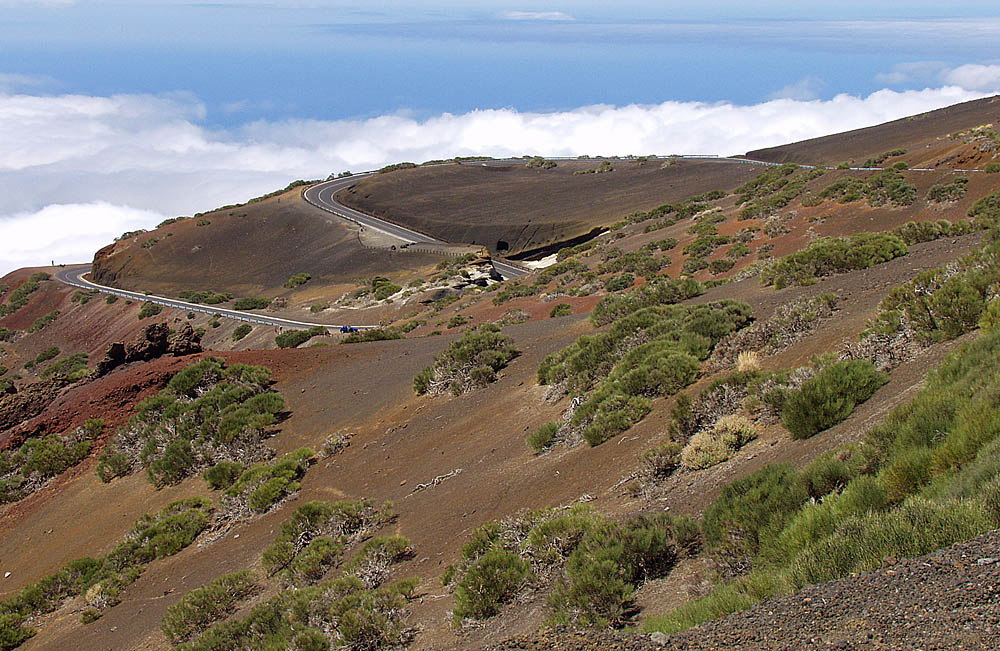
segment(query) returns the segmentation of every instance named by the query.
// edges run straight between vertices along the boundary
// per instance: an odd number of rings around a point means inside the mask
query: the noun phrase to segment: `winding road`
[[[147,301],[167,307],[217,315],[241,321],[284,328],[305,329],[318,326],[328,329],[340,329],[342,325],[335,325],[298,321],[192,303],[166,297],[143,294],[97,284],[82,277],[91,271],[91,264],[61,268],[54,275],[56,279],[68,285],[140,301]],[[333,215],[398,239],[402,246],[413,244],[447,244],[444,241],[371,215],[366,214],[343,205],[334,198],[336,193],[378,172],[370,171],[315,184],[304,191],[302,196],[306,202]],[[651,156],[650,158],[659,160],[675,159],[712,161],[773,167],[783,164],[746,158],[708,155]],[[528,274],[531,270],[494,257],[492,262],[495,272],[505,280]],[[523,161],[523,159],[484,159],[458,164],[504,165]],[[980,169],[951,169],[909,168],[910,172],[984,172]],[[850,167],[854,171],[881,171],[883,167]],[[803,168],[833,170],[839,168],[826,166],[798,165]],[[576,161],[585,159],[568,157],[548,157],[552,160]],[[355,326],[359,329],[371,329],[379,326]],[[602,158],[586,160],[608,160]]]
[[[95,290],[99,292],[141,302],[148,302],[167,307],[195,312],[217,315],[235,320],[283,328],[306,329],[318,326],[328,329],[340,329],[342,325],[336,325],[298,321],[188,302],[171,298],[146,294],[100,285],[82,277],[91,271],[92,265],[86,264],[61,268],[53,274],[58,281],[86,290]],[[373,329],[379,326],[355,326],[359,329]]]

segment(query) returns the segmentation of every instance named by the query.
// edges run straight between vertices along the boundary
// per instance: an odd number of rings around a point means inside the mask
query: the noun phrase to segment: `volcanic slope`
[[[133,290],[175,295],[180,291],[229,291],[238,297],[262,294],[289,293],[282,288],[292,275],[302,273],[311,275],[310,287],[323,286],[346,290],[355,288],[361,280],[377,275],[392,276],[432,266],[441,258],[412,252],[400,253],[387,247],[367,248],[360,243],[358,228],[305,202],[301,197],[301,186],[285,192],[242,205],[218,209],[163,225],[152,231],[131,234],[100,250],[95,256],[91,279],[98,283]]]
[[[760,171],[753,166],[709,161],[601,159],[579,161],[558,161],[553,168],[528,167],[528,161],[450,164],[403,169],[370,177],[336,195],[339,201],[358,210],[419,230],[446,241],[487,246],[490,251],[510,255],[576,239],[635,213],[714,190],[729,190],[754,177]]]
[[[992,160],[993,147],[974,156],[956,156],[940,147],[950,142],[954,145],[960,144],[962,140],[974,138],[976,129],[983,131],[1000,127],[1000,97],[994,96],[943,108],[875,126],[774,147],[751,151],[745,155],[752,159],[786,163],[838,165],[846,160],[859,167],[868,159],[882,153],[901,149],[906,150],[911,167],[934,167],[947,165],[962,168],[978,167],[980,163]]]
[[[686,523],[690,544],[677,547],[679,529],[662,528],[664,513],[701,517],[730,483],[781,462],[802,470],[824,453],[856,445],[892,409],[919,394],[927,372],[980,336],[976,326],[987,301],[956,262],[991,239],[980,227],[961,226],[972,203],[1000,190],[1000,175],[984,174],[957,200],[879,213],[863,201],[825,206],[838,216],[812,221],[796,196],[760,223],[738,219],[743,208],[733,194],[631,220],[581,248],[565,251],[560,264],[493,288],[471,287],[452,303],[440,302],[406,339],[288,350],[252,350],[215,353],[228,362],[267,365],[287,407],[266,442],[279,456],[302,447],[328,448],[268,511],[204,533],[183,551],[150,561],[113,606],[102,602],[100,587],[59,602],[52,614],[32,614],[28,623],[39,631],[22,648],[167,648],[171,644],[160,629],[165,614],[189,591],[234,570],[251,569],[265,590],[212,617],[233,623],[287,587],[284,577],[263,571],[261,556],[296,510],[310,500],[370,499],[393,502],[398,518],[372,533],[406,535],[413,551],[388,568],[389,578],[419,577],[416,591],[392,608],[392,617],[408,611],[403,638],[411,649],[475,649],[534,632],[552,618],[562,584],[586,597],[588,586],[612,588],[562,613],[581,627],[587,603],[619,604],[623,621],[641,623],[727,584],[718,550],[697,525]],[[630,311],[649,299],[646,287],[665,290],[655,295],[666,304],[682,298],[683,309],[723,299],[743,300],[768,340],[733,373],[738,345],[723,343],[704,364],[673,354],[695,371],[680,383],[695,406],[705,407],[721,386],[738,400],[720,402],[752,421],[755,435],[712,463],[679,465],[676,453],[691,433],[676,390],[643,390],[641,373],[627,374],[639,391],[621,404],[649,408],[633,422],[606,417],[599,423],[612,429],[607,439],[581,436],[597,419],[571,424],[593,388],[573,392],[566,383],[538,384],[544,360],[579,338],[612,332],[615,310]],[[140,470],[105,484],[93,472],[110,430],[80,463],[23,500],[0,506],[0,577],[0,598],[9,597],[72,559],[109,553],[137,518],[182,497],[207,497],[221,510],[228,502],[196,474],[157,490]],[[793,394],[794,386],[849,352],[860,362],[894,344],[890,374],[840,422],[799,440],[773,414],[781,395],[749,395],[764,386]],[[931,215],[953,223],[921,227],[906,247],[889,246],[887,261],[860,268],[809,266],[811,273],[779,289],[763,284],[744,260],[751,257],[759,272],[777,256],[803,249],[821,233],[836,236],[893,229],[903,219],[929,220]],[[135,404],[200,355],[124,366],[97,380],[67,387],[51,407],[74,412],[70,420],[46,411],[41,420],[61,424],[103,415],[115,424],[126,421]],[[666,545],[645,572],[628,573],[622,557],[593,535],[576,555],[584,530],[556,536],[543,554],[519,539],[534,528],[524,509],[549,508],[576,516],[588,507],[612,522],[653,523],[650,537],[629,537],[634,544]],[[499,320],[519,355],[487,355],[482,361],[502,366],[494,377],[484,365],[440,395],[416,395],[423,369],[476,325]],[[933,296],[940,288],[927,282],[928,274],[948,287],[925,305],[955,327],[918,342],[914,333],[865,340],[872,349],[858,347],[858,335],[881,313],[887,293],[919,276]],[[454,626],[460,596],[475,585],[464,577],[463,556],[492,543],[488,532],[500,531],[507,547],[489,555],[533,571],[499,597],[495,613]],[[696,322],[700,332],[676,332],[681,318],[604,347],[621,355],[664,349],[664,341],[645,341],[665,332],[698,348],[724,325],[723,316]],[[711,237],[711,258],[734,262],[694,271],[713,284],[673,283],[698,246],[683,254],[688,243]],[[587,553],[610,555],[615,575],[627,584],[576,581],[577,570],[589,568]],[[568,424],[538,454],[524,442],[550,422]],[[830,503],[859,464],[844,468],[833,464]],[[955,504],[973,527],[986,522],[971,500]],[[994,257],[971,261],[975,280],[996,272]],[[958,613],[973,614],[982,600],[957,598],[948,606]],[[713,431],[723,411],[701,410],[705,426],[692,436]],[[353,566],[334,562],[323,579],[351,572]],[[80,614],[98,606],[102,617],[84,625]],[[747,242],[716,239],[737,235],[748,223]],[[760,629],[766,611],[753,611],[752,626]],[[618,372],[614,390],[631,390]],[[119,309],[93,300],[86,309]],[[751,251],[729,256],[737,242]],[[36,312],[18,317],[22,329]],[[807,181],[821,187],[829,176]],[[968,306],[956,315],[950,305]],[[867,155],[880,155],[880,142]]]

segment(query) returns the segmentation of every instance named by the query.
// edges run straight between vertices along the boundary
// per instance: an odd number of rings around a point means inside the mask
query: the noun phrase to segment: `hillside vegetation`
[[[287,315],[314,327],[281,329],[165,307],[153,315],[143,300],[111,299],[65,286],[43,269],[20,270],[0,280],[0,620],[0,648],[581,649],[766,647],[765,633],[794,648],[821,639],[856,648],[913,646],[936,598],[933,639],[984,647],[1000,513],[1000,174],[990,172],[998,104],[985,99],[901,122],[763,152],[780,166],[639,157],[586,160],[460,161],[391,165],[347,192],[350,201],[413,227],[507,253],[545,246],[526,275],[499,282],[482,250],[466,247],[436,255],[401,251],[302,205],[295,188],[125,237],[99,253],[95,274],[107,282],[184,297],[192,303]],[[172,348],[157,347],[164,338],[204,345]],[[833,170],[799,167],[830,160]]]

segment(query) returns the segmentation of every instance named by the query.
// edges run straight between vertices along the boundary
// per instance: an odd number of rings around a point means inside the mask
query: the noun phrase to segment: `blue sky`
[[[700,2],[496,2],[454,1],[368,2],[317,0],[217,2],[64,0],[0,0],[0,243],[0,272],[56,255],[84,259],[117,232],[266,192],[300,176],[317,177],[343,169],[363,169],[403,159],[419,160],[472,153],[523,154],[733,153],[867,125],[996,92],[1000,87],[1000,59],[995,46],[1000,14],[995,2],[801,2],[704,0]]]
[[[934,79],[916,78],[892,85],[878,78],[898,64],[932,61],[948,67],[994,59],[998,10],[994,2],[615,2],[488,3],[476,2],[87,2],[36,2],[0,0],[0,72],[35,76],[47,82],[45,92],[93,94],[187,92],[199,98],[207,107],[206,124],[230,127],[250,120],[298,118],[327,119],[369,117],[404,110],[419,116],[508,106],[526,111],[565,110],[596,103],[659,103],[667,100],[757,103],[808,79],[808,95],[823,98],[839,93],[868,94],[883,87],[922,88]]]

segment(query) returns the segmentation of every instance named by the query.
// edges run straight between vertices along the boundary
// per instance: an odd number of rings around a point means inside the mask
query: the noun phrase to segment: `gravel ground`
[[[563,631],[547,631],[528,637],[509,640],[492,648],[496,651],[619,649],[623,650],[694,649],[889,649],[893,650],[1000,649],[1000,531],[996,531],[929,555],[892,564],[869,574],[808,587],[793,596],[765,601],[756,607],[675,635],[658,644],[645,635],[604,632],[579,633]]]

